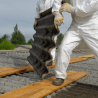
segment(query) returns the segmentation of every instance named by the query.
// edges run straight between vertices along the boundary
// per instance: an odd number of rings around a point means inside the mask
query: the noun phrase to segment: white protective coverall
[[[40,13],[41,13],[48,9],[52,7],[54,0],[38,0],[36,7],[36,14],[35,18],[40,18]],[[51,52],[53,58],[52,59],[53,62],[55,59],[55,55],[56,49],[55,47]],[[57,35],[54,39],[55,43],[57,39]],[[61,7],[61,4],[60,5]]]
[[[64,37],[60,46],[59,47],[57,55],[55,68],[56,78],[59,78],[66,79],[67,76],[66,71],[70,61],[70,57],[72,53],[72,50],[77,46],[78,46],[81,40],[84,39],[84,40],[89,47],[91,49],[95,56],[97,62],[98,64],[98,0],[66,0],[66,2],[73,6],[75,9],[75,14],[72,15],[72,19],[73,19],[72,23],[68,30],[64,35]],[[55,0],[55,2],[54,2],[52,11],[59,11],[60,4],[62,0]],[[65,22],[66,24],[66,21]]]

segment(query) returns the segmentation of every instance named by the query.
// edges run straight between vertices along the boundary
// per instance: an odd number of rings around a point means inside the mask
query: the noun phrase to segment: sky
[[[0,0],[0,38],[5,34],[9,35],[11,39],[11,35],[14,31],[14,28],[17,23],[18,27],[18,30],[22,31],[21,32],[25,37],[26,41],[28,41],[31,37],[33,40],[33,35],[36,33],[34,29],[33,28],[34,21],[35,17],[36,9],[36,4],[38,0]],[[65,20],[65,24],[63,26],[63,24],[59,27],[60,31],[60,32],[64,34],[67,30],[71,23],[72,19],[71,20],[71,15],[69,13],[63,12],[64,20]]]

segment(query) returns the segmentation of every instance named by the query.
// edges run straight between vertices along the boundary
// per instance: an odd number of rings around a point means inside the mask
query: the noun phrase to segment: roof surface
[[[30,84],[41,80],[41,79],[37,73],[35,72],[30,72],[28,73],[27,73],[16,75],[7,76],[3,78],[0,78],[0,94],[1,94],[14,90],[19,88]],[[86,76],[78,80],[77,82],[85,84],[88,84],[98,86],[98,63],[97,65],[96,61],[94,57],[86,61],[79,62],[77,63],[69,64],[68,70],[67,71],[71,70],[76,71],[82,71],[90,73]],[[16,67],[29,65],[28,61],[26,59],[29,54],[29,52],[25,51],[27,52],[9,52],[2,54],[0,54],[0,68],[11,66],[12,67]],[[72,58],[78,57],[79,56],[92,54],[92,52],[90,51],[74,51],[71,57]],[[46,78],[56,75],[54,73],[54,68],[50,68],[49,70],[50,72],[48,76]]]

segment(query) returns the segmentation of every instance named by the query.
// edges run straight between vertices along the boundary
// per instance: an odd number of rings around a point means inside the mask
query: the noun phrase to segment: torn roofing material
[[[59,34],[59,30],[55,28],[54,21],[54,17],[51,12],[51,8],[46,11],[40,14],[42,15],[40,15],[41,17],[42,18],[38,19],[37,27],[35,28],[36,32],[33,36],[34,37],[34,41],[32,43],[32,48],[29,50],[30,54],[27,59],[32,66],[33,66],[35,70],[43,80],[44,78],[48,73],[49,72],[47,66],[48,63],[52,61],[52,59],[51,50],[55,48],[56,44],[54,40],[54,37],[58,35]]]

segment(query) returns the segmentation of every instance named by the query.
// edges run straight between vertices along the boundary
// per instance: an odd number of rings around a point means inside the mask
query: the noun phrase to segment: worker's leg
[[[52,61],[56,60],[55,59],[55,54],[56,48],[54,48],[54,50],[53,48],[51,52],[52,56]]]
[[[48,66],[52,66],[53,62],[54,61],[55,61],[56,48],[55,46],[55,48],[51,50],[52,59],[53,60],[46,65]],[[54,38],[54,42],[56,43],[57,37],[56,35]]]
[[[55,59],[56,49],[57,48],[52,49],[51,53],[52,55],[52,61],[56,60]],[[55,43],[56,43],[57,37],[56,35],[54,38]]]
[[[87,44],[88,46],[92,51],[95,56],[95,57],[98,64],[98,30],[82,30],[81,34],[83,38]],[[82,32],[83,32],[83,33],[82,34]]]
[[[57,56],[56,61],[55,70],[56,78],[58,78],[65,79],[67,76],[66,72],[70,59],[71,53],[72,55],[72,51],[77,45],[78,47],[79,43],[82,39],[79,34],[79,33],[75,27],[73,26],[71,26],[65,34],[61,44],[58,48]]]

